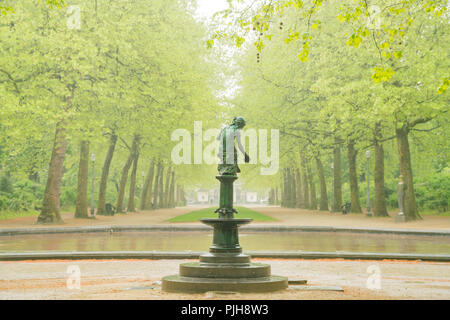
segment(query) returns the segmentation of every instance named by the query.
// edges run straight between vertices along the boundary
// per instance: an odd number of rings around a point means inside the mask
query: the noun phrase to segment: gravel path
[[[251,225],[320,226],[345,227],[376,228],[394,228],[426,230],[450,230],[450,217],[442,216],[425,216],[423,220],[414,221],[405,223],[396,223],[393,217],[376,217],[368,218],[361,214],[350,214],[344,215],[337,213],[299,209],[291,209],[271,206],[263,207],[253,207],[252,209],[275,218],[277,222],[262,222],[254,221]],[[168,219],[197,209],[204,208],[199,206],[190,206],[171,209],[162,209],[151,211],[145,211],[134,213],[122,214],[114,216],[97,216],[96,219],[74,219],[72,213],[66,213],[62,215],[65,224],[55,225],[50,226],[55,227],[100,226],[108,225],[109,226],[132,225],[199,225],[199,222],[187,223],[171,223],[167,221]],[[37,217],[22,217],[5,220],[0,220],[0,229],[15,228],[36,228],[49,227],[49,225],[35,225]],[[390,214],[394,217],[394,212]]]
[[[290,286],[287,290],[265,294],[227,294],[210,292],[203,294],[178,294],[162,292],[160,281],[163,276],[177,273],[179,264],[186,260],[104,260],[0,262],[0,300],[9,299],[442,299],[450,300],[450,263],[383,261],[307,260],[254,259],[254,262],[271,263],[272,274],[307,280],[310,286],[341,286],[344,292],[330,291],[308,291],[298,290],[299,286]],[[68,269],[71,265],[79,268],[81,275],[80,289],[67,289]],[[367,271],[369,267],[380,270],[380,289],[367,289],[367,282],[370,275]]]

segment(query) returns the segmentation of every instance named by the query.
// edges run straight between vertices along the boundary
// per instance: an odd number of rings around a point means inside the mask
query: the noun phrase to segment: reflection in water
[[[376,252],[385,252],[385,245],[383,240],[381,239],[375,239]]]
[[[241,246],[247,251],[308,251],[331,252],[335,251],[397,253],[421,253],[450,254],[450,238],[443,236],[425,236],[378,234],[319,232],[244,232],[240,238]],[[12,236],[0,236],[0,252],[49,251],[158,251],[207,251],[212,241],[211,233],[201,232],[118,232],[113,234],[105,233],[59,234],[28,235]]]
[[[336,238],[334,244],[335,242],[335,251],[343,251],[343,247],[341,242],[341,238],[337,237]]]

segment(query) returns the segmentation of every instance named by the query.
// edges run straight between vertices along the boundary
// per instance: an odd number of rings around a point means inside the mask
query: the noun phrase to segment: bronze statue
[[[162,290],[169,292],[204,292],[213,291],[252,292],[267,292],[280,290],[288,288],[288,281],[287,277],[271,276],[270,265],[259,263],[252,263],[249,255],[243,253],[239,241],[238,228],[251,222],[251,218],[233,218],[237,210],[233,208],[233,184],[238,178],[236,173],[240,172],[237,162],[237,152],[234,144],[236,139],[239,150],[244,154],[246,164],[250,160],[241,143],[239,130],[245,126],[245,120],[241,117],[235,117],[232,124],[223,128],[218,138],[220,145],[219,155],[221,162],[218,167],[219,173],[216,177],[220,182],[220,196],[219,207],[215,212],[219,214],[218,218],[201,218],[201,222],[213,228],[213,242],[208,253],[201,255],[198,262],[181,263],[179,275],[172,275],[162,278]]]
[[[235,175],[240,172],[237,162],[237,151],[235,147],[235,139],[239,149],[244,155],[245,159],[245,163],[249,163],[250,159],[248,155],[245,151],[242,145],[241,140],[240,131],[246,124],[244,118],[240,117],[235,117],[232,123],[222,129],[217,139],[220,141],[219,152],[218,156],[220,160],[218,167],[219,175]]]

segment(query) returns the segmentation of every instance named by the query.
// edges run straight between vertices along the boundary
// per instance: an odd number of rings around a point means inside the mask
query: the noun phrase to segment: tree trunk
[[[286,188],[286,168],[283,168],[282,182],[281,187],[281,207],[285,207],[286,205],[286,196],[285,192]]]
[[[354,141],[350,141],[348,144],[347,151],[349,167],[349,177],[351,193],[351,207],[350,212],[355,213],[362,213],[359,196],[359,192],[357,174],[356,161],[357,155],[357,151],[354,147]]]
[[[181,198],[182,206],[186,206],[186,202],[185,193],[183,187],[181,187]]]
[[[404,212],[406,220],[412,220],[421,219],[418,210],[415,198],[413,181],[413,177],[411,163],[411,159],[408,138],[409,128],[406,126],[401,127],[403,128],[396,129],[396,133],[398,148],[400,169],[400,173],[403,177],[404,185],[405,183],[404,204]]]
[[[311,168],[309,161],[307,163],[307,168],[308,178],[310,186],[310,205],[309,209],[316,210],[317,208],[317,201],[315,185]]]
[[[310,197],[309,182],[307,176],[306,160],[303,154],[303,153],[300,154],[301,160],[301,168],[302,174],[303,190],[304,208],[306,209],[310,208]]]
[[[136,212],[135,203],[135,198],[136,178],[139,155],[138,146],[138,142],[137,144],[133,161],[132,174],[131,172],[130,184],[129,197],[128,201],[127,210],[129,212]]]
[[[375,128],[374,140],[375,152],[375,158],[374,181],[375,186],[374,205],[373,210],[375,216],[389,216],[387,209],[385,192],[384,175],[384,149],[382,143],[378,142],[381,137],[381,131],[380,126],[378,123]]]
[[[153,206],[155,209],[159,207],[158,206],[159,200],[158,202],[159,194],[159,184],[161,172],[161,167],[162,165],[160,160],[159,159],[157,166],[155,181],[155,184],[153,192]]]
[[[274,205],[274,200],[275,202],[274,197],[275,199],[274,190],[272,187],[269,192],[268,201],[268,205]]]
[[[161,170],[159,178],[159,185],[158,196],[159,194],[158,208],[163,208],[165,199],[164,198],[164,166],[165,165],[161,164]]]
[[[170,208],[174,208],[175,206],[174,195],[174,191],[175,185],[174,187],[175,179],[175,172],[173,169],[172,173],[170,185],[169,192],[169,203],[168,207]]]
[[[85,140],[81,141],[80,156],[79,167],[78,171],[77,194],[75,213],[75,218],[88,218],[88,200],[87,196],[88,184],[89,157],[89,142]]]
[[[177,183],[176,188],[176,206],[179,207],[180,207],[180,202],[181,198],[180,191],[180,187]]]
[[[60,213],[60,203],[61,185],[63,174],[65,156],[67,144],[64,126],[64,122],[60,121],[56,126],[54,142],[51,158],[49,166],[48,175],[41,212],[37,219],[37,223],[59,223],[63,222]]]
[[[291,208],[295,208],[297,203],[297,197],[296,184],[295,173],[295,169],[293,168],[292,167],[290,171],[291,173],[290,177],[291,185]]]
[[[290,168],[286,168],[285,171],[285,191],[284,189],[285,201],[284,206],[288,208],[291,206],[291,196],[292,192],[291,192],[290,173]]]
[[[334,212],[338,212],[341,210],[342,202],[342,185],[341,162],[341,154],[340,145],[338,145],[334,148],[333,165],[333,177],[334,175],[333,182],[334,180],[333,187],[333,204],[332,211]],[[337,142],[337,138],[335,141]]]
[[[284,195],[285,199],[284,202],[284,206],[289,208],[291,203],[291,193],[290,174],[290,170],[289,168],[285,168],[285,186]]]
[[[278,187],[276,187],[275,190],[275,205],[279,205],[279,196]]]
[[[328,201],[326,183],[323,167],[322,163],[319,157],[315,157],[317,170],[319,178],[320,184],[320,201],[319,210],[323,211],[327,211],[329,210],[328,205]]]
[[[155,162],[153,159],[152,162],[150,170],[150,174],[148,178],[148,187],[146,199],[145,204],[145,209],[147,210],[151,210],[153,207],[152,203],[153,187],[155,172]]]
[[[168,167],[167,172],[165,184],[164,195],[164,202],[163,207],[165,208],[169,208],[169,195],[170,185],[171,173],[171,169],[172,168]]]
[[[116,207],[117,213],[123,213],[124,211],[123,205],[125,192],[126,185],[128,177],[128,173],[131,166],[135,157],[135,153],[136,145],[137,141],[136,142],[136,136],[133,140],[132,147],[130,151],[130,154],[125,164],[122,169],[121,177],[119,185],[119,187],[117,203]]]
[[[303,197],[302,184],[300,172],[299,168],[296,168],[295,172],[296,182],[296,197],[297,201],[296,202],[296,207],[299,208],[303,208],[304,202]]]
[[[152,188],[154,172],[154,160],[152,159],[145,179],[144,184],[142,191],[139,208],[141,209],[139,210],[147,210],[151,209],[151,202]]]
[[[106,157],[103,165],[101,178],[100,185],[98,202],[97,207],[97,214],[102,215],[106,215],[106,198],[107,184],[109,173],[110,166],[112,161],[117,140],[117,136],[113,133],[110,138],[110,142]]]

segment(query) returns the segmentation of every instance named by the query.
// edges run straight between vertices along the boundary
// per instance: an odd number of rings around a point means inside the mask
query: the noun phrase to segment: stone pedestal
[[[406,222],[406,218],[403,212],[399,212],[395,217],[395,222],[401,222],[399,223]]]
[[[234,219],[233,214],[237,213],[233,206],[233,182],[238,178],[234,175],[224,176],[215,177],[221,182],[220,189],[220,207],[215,211],[220,214],[218,219],[201,219],[201,222],[213,228],[213,243],[208,253],[200,256],[200,262],[181,263],[179,275],[166,276],[162,280],[162,290],[170,292],[196,292],[219,291],[252,292],[266,292],[280,290],[287,288],[288,282],[286,277],[275,276],[271,275],[270,264],[251,263],[250,256],[243,254],[239,242],[238,230],[239,226],[250,223],[253,219]]]

